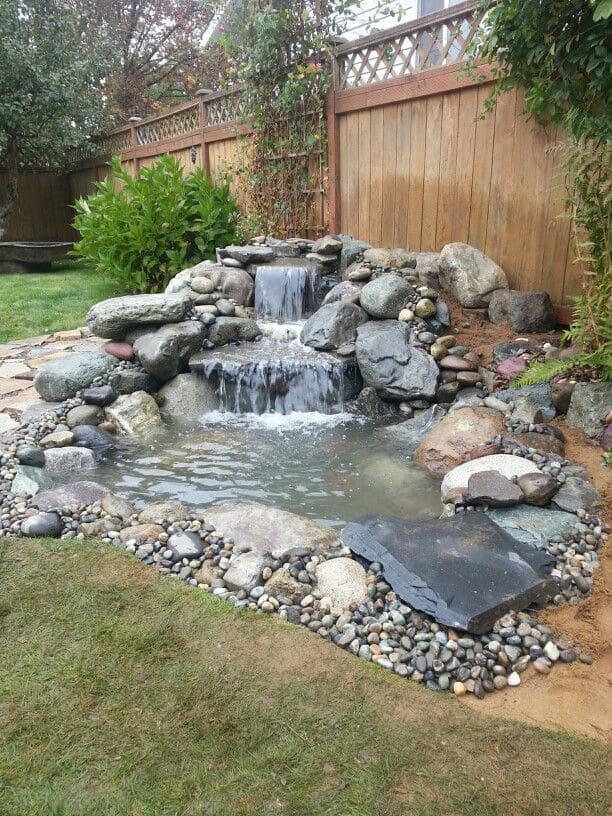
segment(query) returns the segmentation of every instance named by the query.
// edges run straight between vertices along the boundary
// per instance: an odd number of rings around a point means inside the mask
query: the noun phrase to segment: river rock
[[[66,417],[66,423],[69,428],[73,429],[77,426],[84,425],[98,425],[104,418],[104,413],[100,407],[93,405],[79,405],[69,411]]]
[[[525,398],[535,406],[541,410],[543,420],[547,421],[555,417],[556,413],[551,396],[551,389],[549,383],[540,383],[529,386],[526,386],[495,391],[495,397],[506,402],[515,402],[520,398]]]
[[[15,475],[11,484],[11,491],[15,496],[26,497],[35,495],[41,490],[52,488],[53,480],[42,468],[36,466],[18,465],[15,469]]]
[[[470,460],[459,465],[448,472],[443,478],[441,488],[443,502],[452,491],[461,491],[467,496],[469,480],[472,475],[486,471],[495,471],[507,479],[517,478],[527,473],[539,473],[540,471],[534,463],[522,457],[505,454],[493,454]],[[520,490],[517,495],[520,501]]]
[[[336,349],[343,344],[354,340],[357,328],[368,320],[368,316],[365,311],[355,304],[343,301],[339,301],[324,305],[307,320],[302,329],[300,339],[303,344],[319,350],[329,350]]]
[[[46,537],[57,538],[61,535],[62,529],[62,521],[56,512],[41,512],[27,518],[21,523],[21,534],[28,537]]]
[[[346,557],[340,557],[321,562],[316,566],[315,573],[318,591],[325,597],[331,600],[331,613],[338,616],[352,604],[360,605],[367,603],[368,598],[365,568],[354,559]]]
[[[119,341],[109,341],[104,346],[104,351],[110,355],[121,361],[133,361],[135,356],[131,343]]]
[[[198,419],[204,414],[219,408],[220,400],[215,387],[205,378],[194,374],[187,373],[178,375],[163,386],[159,393],[161,400],[161,414],[164,420],[176,426],[192,426],[197,425]]]
[[[440,254],[440,284],[456,298],[462,306],[470,308],[482,308],[488,306],[492,293],[499,289],[508,289],[508,283],[505,273],[493,260],[485,255],[479,250],[467,244],[458,242],[445,245]]]
[[[230,565],[224,577],[225,583],[232,589],[250,590],[257,582],[263,567],[273,559],[281,559],[293,550],[312,552],[333,546],[337,540],[336,534],[331,530],[323,528],[311,520],[279,509],[253,503],[227,503],[207,508],[206,520],[225,536],[234,539],[235,551],[230,560]]]
[[[356,351],[357,361],[365,384],[376,389],[381,396],[392,399],[404,400],[421,399],[432,400],[435,395],[438,373],[438,368],[432,357],[423,351],[410,345],[410,329],[406,324],[391,320],[378,322],[370,321],[357,329]]]
[[[198,321],[186,321],[171,325],[163,326],[154,332],[142,336],[135,342],[134,347],[137,356],[145,371],[159,380],[166,381],[175,376],[186,364],[189,358],[201,348],[204,337],[205,327]]]
[[[364,241],[357,239],[350,235],[342,234],[338,236],[342,242],[342,248],[340,256],[339,269],[339,273],[343,279],[346,270],[364,251],[368,249],[371,245]]]
[[[173,522],[185,520],[189,513],[188,508],[182,503],[175,501],[160,501],[148,505],[139,513],[138,517],[139,523],[148,523],[161,524],[165,521]]]
[[[405,603],[431,616],[439,623],[478,634],[488,631],[496,620],[507,611],[523,609],[531,603],[547,601],[557,590],[557,583],[547,577],[555,561],[546,553],[540,553],[514,539],[493,523],[482,513],[471,512],[450,518],[431,520],[408,520],[391,517],[369,516],[345,527],[341,535],[343,543],[359,556],[382,564],[386,580]]]
[[[109,454],[117,447],[117,441],[114,436],[103,430],[97,426],[87,425],[78,425],[73,432],[73,444],[88,448],[92,450],[98,459],[106,457]]]
[[[106,417],[125,433],[137,436],[148,437],[163,430],[163,425],[157,403],[150,395],[143,391],[139,391],[128,395],[121,396],[111,405],[105,409]]]
[[[236,342],[254,340],[261,335],[261,329],[255,321],[249,318],[227,317],[217,317],[216,321],[210,328],[208,334],[208,339],[216,346],[220,346]]]
[[[311,251],[318,254],[326,256],[334,256],[341,252],[343,245],[342,240],[336,236],[330,235],[326,235],[315,241]]]
[[[576,516],[572,514],[529,505],[524,504],[511,508],[499,508],[486,511],[489,518],[514,538],[533,547],[541,549],[545,548],[550,540],[572,530],[576,522]]]
[[[45,454],[45,469],[51,476],[60,477],[70,473],[78,472],[95,467],[95,458],[92,451],[87,448],[67,446],[69,447],[54,448],[48,449]]]
[[[287,599],[293,604],[299,604],[304,597],[311,591],[310,585],[302,583],[291,576],[288,570],[282,568],[275,571],[271,577],[266,582],[264,586],[266,593],[278,599],[283,598]]]
[[[44,400],[52,402],[59,402],[74,397],[78,391],[91,385],[93,380],[106,374],[116,363],[116,359],[107,354],[98,352],[81,352],[72,354],[51,361],[40,367],[34,378],[34,387]]]
[[[168,543],[168,547],[172,552],[175,560],[186,558],[190,559],[197,558],[202,555],[204,548],[203,542],[198,534],[194,532],[187,532],[181,531],[170,536]]]
[[[467,486],[467,499],[470,504],[485,505],[492,507],[504,507],[516,505],[523,500],[523,494],[520,488],[497,470],[483,470],[469,475]]]
[[[66,506],[84,506],[92,504],[103,499],[109,492],[108,488],[95,482],[87,481],[79,481],[60,486],[52,489],[39,492],[32,500],[33,506],[45,511],[58,510]]]
[[[406,280],[396,274],[384,274],[366,284],[360,292],[360,303],[363,309],[371,316],[378,319],[397,319],[401,310],[405,307],[407,302],[415,295],[415,290]]]
[[[550,295],[546,292],[527,292],[505,289],[499,289],[491,294],[488,309],[489,320],[496,324],[507,322],[514,331],[531,333],[538,332],[547,332],[555,328],[556,320],[555,314]]]
[[[551,398],[554,406],[558,414],[566,414],[569,408],[572,394],[576,384],[576,382],[572,380],[552,382],[550,386],[551,394]]]
[[[114,518],[118,518],[123,521],[128,521],[134,515],[135,511],[134,505],[117,495],[110,493],[101,500],[101,509],[110,516]]]
[[[82,397],[86,405],[104,407],[114,401],[117,396],[110,385],[105,385],[101,386],[96,386],[87,388],[82,391]]]
[[[595,383],[583,382],[577,383],[573,391],[566,417],[567,424],[582,429],[586,436],[596,438],[603,432],[604,420],[612,407],[612,381],[603,381]]]
[[[209,277],[205,275],[200,275],[192,279],[191,284],[191,289],[198,294],[211,294],[215,290],[215,286]]]
[[[16,456],[21,465],[39,468],[44,467],[45,458],[44,456],[44,452],[39,446],[29,443],[23,443],[18,446],[16,452]]]
[[[175,294],[152,294],[127,296],[108,299],[93,306],[89,311],[86,318],[87,325],[94,335],[107,338],[122,340],[130,330],[137,326],[174,323],[184,320],[190,305],[190,299],[181,293]]]
[[[354,303],[358,303],[361,290],[362,287],[357,283],[350,281],[343,281],[333,286],[326,295],[323,301],[323,305],[334,303],[340,301],[348,301]]]
[[[436,290],[439,288],[440,253],[434,252],[413,252],[411,255],[415,263],[415,275],[417,275],[421,283]]]
[[[417,450],[417,460],[432,476],[441,477],[456,466],[487,453],[497,453],[501,447],[492,443],[493,438],[505,432],[504,416],[499,412],[488,408],[476,407],[465,407],[446,416],[425,436]]]
[[[518,478],[518,485],[522,491],[526,502],[533,505],[540,506],[546,505],[556,493],[559,487],[559,483],[552,476],[542,473],[529,473]]]
[[[117,396],[131,394],[137,391],[144,391],[148,393],[153,393],[158,390],[160,383],[156,378],[143,370],[138,368],[132,368],[128,369],[117,369],[111,372],[110,377],[110,384]]]
[[[583,479],[576,477],[568,476],[555,495],[553,501],[553,505],[560,510],[572,513],[576,513],[580,509],[585,509],[587,510],[601,506],[601,496],[591,483]]]
[[[163,527],[155,524],[148,523],[146,524],[139,524],[124,528],[120,532],[120,540],[124,543],[133,539],[138,543],[142,543],[148,540],[158,540],[159,536],[165,532]]]

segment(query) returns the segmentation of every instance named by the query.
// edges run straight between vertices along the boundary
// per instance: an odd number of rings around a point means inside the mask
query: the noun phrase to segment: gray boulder
[[[248,318],[228,317],[218,317],[215,322],[210,328],[208,334],[208,339],[216,346],[221,346],[229,343],[243,341],[252,341],[261,335],[261,330],[257,323],[253,320]]]
[[[22,443],[17,447],[16,456],[21,465],[38,468],[44,467],[44,451],[39,446],[28,443]]]
[[[203,270],[203,274],[210,280],[214,288],[218,290],[239,305],[248,306],[252,305],[254,294],[254,282],[252,277],[246,270],[220,265],[208,266]]]
[[[88,405],[104,407],[114,401],[117,396],[110,385],[106,385],[102,386],[97,386],[84,389],[82,395],[84,402]]]
[[[84,447],[80,447],[66,446],[68,447],[52,448],[45,452],[45,471],[55,477],[61,477],[67,474],[81,471],[93,468],[95,465],[95,458],[92,451]]]
[[[108,354],[97,352],[82,352],[71,354],[47,363],[40,368],[34,378],[34,386],[42,398],[49,402],[59,402],[74,397],[78,391],[91,385],[94,379],[104,375],[116,364],[117,360]]]
[[[339,237],[331,235],[327,235],[317,240],[316,240],[312,246],[311,252],[326,256],[334,256],[341,252],[343,247],[343,242]]]
[[[141,391],[119,397],[114,403],[106,408],[106,417],[124,432],[133,436],[149,437],[153,434],[161,432],[164,428],[157,403],[150,395]]]
[[[27,537],[49,537],[56,538],[60,536],[62,531],[62,521],[56,512],[41,512],[27,518],[21,523],[21,534]]]
[[[383,319],[397,319],[401,310],[405,307],[410,298],[415,295],[415,291],[411,284],[396,274],[384,274],[366,284],[361,291],[360,298],[360,303],[363,309],[374,318]]]
[[[369,320],[366,312],[355,304],[343,301],[337,301],[323,306],[308,319],[301,330],[300,339],[302,343],[319,350],[329,350],[336,349],[344,343],[352,341],[355,336],[357,328]]]
[[[73,441],[75,445],[91,449],[98,459],[104,458],[114,450],[117,446],[117,441],[114,436],[93,425],[78,425],[73,432]]]
[[[333,286],[326,295],[323,301],[323,305],[340,301],[350,301],[354,303],[358,303],[362,286],[356,283],[349,281],[343,281]]]
[[[440,284],[456,298],[462,306],[470,308],[480,308],[487,307],[492,294],[495,290],[508,288],[508,282],[504,271],[490,258],[474,247],[460,242],[446,245],[440,253]]]
[[[582,429],[585,434],[592,438],[598,437],[603,430],[605,418],[612,408],[612,381],[603,381],[598,383],[581,382],[576,384],[572,394],[566,420],[569,425]]]
[[[128,296],[108,299],[93,306],[89,311],[86,318],[87,325],[94,335],[112,339],[123,339],[130,330],[138,326],[156,324],[176,323],[184,320],[190,305],[190,300],[182,293],[172,293],[168,294],[155,294]]]
[[[561,510],[568,512],[575,513],[580,509],[590,510],[601,505],[601,496],[591,483],[583,479],[576,477],[568,477],[565,482],[561,486],[554,497],[553,504]]]
[[[415,275],[417,275],[421,283],[427,286],[435,289],[439,289],[440,257],[440,253],[434,252],[415,252],[410,254],[415,262]]]
[[[103,410],[99,407],[94,405],[79,405],[69,411],[66,418],[66,423],[69,428],[73,429],[81,425],[98,425],[104,418]]]
[[[108,488],[95,482],[87,481],[78,481],[73,483],[40,492],[32,499],[32,505],[43,511],[60,510],[64,507],[86,506],[102,500],[110,492]]]
[[[178,375],[163,386],[159,393],[161,400],[161,412],[163,419],[175,425],[182,426],[189,426],[197,424],[198,419],[205,413],[218,409],[220,404],[220,400],[215,387],[206,378],[190,373],[186,373]]]
[[[530,505],[523,504],[512,508],[500,508],[487,511],[489,518],[514,538],[523,543],[528,544],[539,549],[545,548],[549,541],[572,530],[576,522],[576,516],[568,513]]]
[[[24,465],[18,465],[15,470],[15,474],[11,486],[11,492],[16,496],[24,497],[36,495],[41,490],[45,490],[52,487],[53,481],[43,468]]]
[[[350,266],[357,258],[360,255],[371,246],[370,244],[347,234],[342,234],[338,236],[342,242],[342,247],[340,256],[339,271],[341,278],[349,265]]]
[[[245,266],[252,263],[264,263],[273,260],[276,256],[276,252],[272,247],[257,245],[249,245],[241,246],[231,245],[218,250],[217,254],[219,258],[231,258],[241,263]]]
[[[169,380],[185,367],[189,358],[201,348],[205,332],[204,326],[199,321],[186,321],[172,325],[163,326],[155,331],[139,338],[134,344],[134,349],[139,360],[145,371],[160,380],[165,381]]]
[[[507,322],[514,331],[531,333],[538,332],[546,332],[555,328],[556,320],[552,300],[547,292],[526,292],[504,289],[499,289],[491,294],[488,309],[489,320],[496,324]]]
[[[368,322],[357,329],[356,351],[357,361],[365,384],[376,389],[381,396],[401,400],[422,399],[433,400],[435,393],[438,374],[438,366],[430,355],[410,345],[410,329],[406,324],[395,321],[383,321],[379,322]]]
[[[543,420],[547,421],[555,417],[556,411],[552,399],[550,383],[538,383],[534,385],[495,391],[495,397],[505,402],[515,402],[521,399],[525,399],[541,411]]]
[[[354,559],[346,557],[340,557],[324,561],[317,565],[315,572],[317,587],[323,596],[330,599],[332,614],[339,615],[346,610],[353,604],[359,605],[367,603],[368,597],[366,578],[366,572],[363,566]]]
[[[138,368],[131,368],[127,369],[116,369],[110,373],[110,383],[114,392],[118,396],[129,394],[139,391],[144,391],[148,393],[153,393],[158,390],[160,383],[156,378],[143,370]]]
[[[168,548],[172,551],[174,560],[179,560],[183,558],[196,558],[202,555],[204,548],[201,538],[197,533],[181,531],[170,536],[168,543]]]

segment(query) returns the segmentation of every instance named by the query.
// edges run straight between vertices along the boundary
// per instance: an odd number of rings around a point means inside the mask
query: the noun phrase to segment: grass
[[[115,281],[102,277],[95,271],[81,262],[66,261],[54,264],[51,271],[45,273],[9,274],[0,276],[0,343],[45,334],[64,329],[72,329],[84,325],[84,318],[91,305],[98,301],[121,293]]]
[[[607,813],[607,745],[576,736],[483,717],[448,695],[437,695],[355,658],[308,632],[271,617],[236,611],[228,604],[155,573],[125,554],[93,542],[4,541],[0,567],[0,814],[8,816],[285,816],[505,816]]]

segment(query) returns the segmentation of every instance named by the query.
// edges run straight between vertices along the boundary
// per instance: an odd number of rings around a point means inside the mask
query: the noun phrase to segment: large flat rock
[[[122,340],[129,331],[137,327],[179,322],[184,319],[190,307],[190,299],[180,292],[174,294],[148,294],[111,298],[94,305],[87,314],[86,321],[92,333],[100,337]]]
[[[547,577],[555,562],[552,557],[516,540],[481,513],[470,513],[450,518],[435,520],[406,520],[393,517],[367,517],[345,527],[341,536],[343,543],[359,556],[382,564],[386,579],[404,602],[433,617],[440,623],[478,634],[488,631],[496,620],[509,610],[520,610],[533,603],[545,603],[557,590],[556,580]]]
[[[58,510],[64,507],[81,506],[90,505],[97,501],[101,501],[110,492],[108,488],[95,482],[87,481],[79,481],[71,484],[59,486],[50,490],[40,491],[32,500],[32,505],[44,511]]]

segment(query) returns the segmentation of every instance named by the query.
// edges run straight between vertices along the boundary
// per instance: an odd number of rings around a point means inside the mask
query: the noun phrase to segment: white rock
[[[322,562],[316,569],[316,576],[318,588],[322,594],[330,599],[332,614],[340,614],[353,603],[360,604],[367,602],[368,597],[367,590],[365,569],[356,561],[350,558],[341,557]]]
[[[559,650],[555,643],[551,641],[548,641],[543,648],[543,651],[546,657],[553,662],[556,662],[559,658]]]
[[[508,686],[513,687],[520,685],[521,679],[519,673],[514,670],[508,677]]]
[[[529,473],[540,473],[539,468],[532,462],[524,458],[507,454],[498,454],[483,457],[466,462],[454,468],[445,475],[441,485],[442,501],[445,501],[450,491],[457,488],[467,491],[468,480],[472,474],[484,471],[494,470],[509,479]]]

